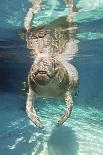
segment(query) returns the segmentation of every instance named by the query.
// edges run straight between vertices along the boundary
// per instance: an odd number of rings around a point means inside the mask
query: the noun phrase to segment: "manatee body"
[[[29,86],[36,94],[38,96],[42,96],[46,97],[46,96],[62,98],[68,90],[70,91],[76,87],[78,83],[78,73],[75,67],[69,63],[68,64],[67,68],[59,61],[54,58],[49,54],[45,53],[46,54],[42,53],[43,54],[39,54],[35,60],[30,70],[30,72],[28,76],[28,80]]]
[[[67,4],[70,5],[71,9],[71,15],[68,17],[64,17],[52,22],[47,25],[43,27],[33,28],[30,27],[30,22],[35,12],[35,6],[33,6],[31,10],[30,8],[26,17],[24,25],[27,30],[27,47],[30,49],[33,56],[34,60],[29,73],[28,76],[28,82],[29,90],[26,103],[26,111],[28,116],[33,123],[38,127],[42,128],[43,126],[37,114],[33,105],[35,98],[39,96],[44,97],[49,97],[58,98],[65,101],[66,106],[66,110],[64,112],[63,116],[61,116],[57,124],[58,125],[63,124],[70,116],[72,109],[73,106],[72,93],[77,86],[78,84],[78,73],[76,69],[72,64],[65,62],[64,63],[64,59],[60,59],[59,55],[63,55],[63,52],[72,55],[75,49],[77,48],[75,38],[75,34],[76,30],[75,24],[72,20],[74,6],[73,8],[73,0],[66,0]],[[37,3],[37,10],[40,9],[41,1],[36,1]],[[53,25],[54,22],[54,27]]]
[[[45,53],[46,54],[43,53],[39,54],[38,54],[30,70],[28,77],[29,91],[26,105],[26,109],[28,116],[34,124],[41,128],[42,126],[42,124],[38,116],[37,115],[32,103],[36,97],[40,96],[45,97],[49,97],[58,98],[65,101],[66,105],[66,109],[63,116],[60,119],[57,124],[59,125],[64,123],[70,115],[71,111],[72,111],[73,103],[71,93],[75,88],[78,84],[78,73],[75,67],[72,65],[68,63],[67,69],[60,61],[59,61],[49,54]]]

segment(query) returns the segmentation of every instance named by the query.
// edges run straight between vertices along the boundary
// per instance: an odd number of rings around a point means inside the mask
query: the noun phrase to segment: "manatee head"
[[[58,71],[58,65],[54,58],[48,53],[41,53],[37,54],[37,55],[34,62],[32,66],[32,72],[31,70],[32,76],[33,81],[34,81],[39,84],[41,85],[45,85],[49,83],[57,73]]]

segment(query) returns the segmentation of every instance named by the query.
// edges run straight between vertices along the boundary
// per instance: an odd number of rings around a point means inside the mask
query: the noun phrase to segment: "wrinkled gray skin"
[[[49,52],[48,53],[48,47],[47,47],[38,52],[39,49],[36,48],[31,51],[36,52],[34,61],[32,66],[31,67],[28,77],[29,92],[28,93],[26,105],[26,110],[27,114],[30,119],[37,127],[41,128],[43,127],[42,123],[39,118],[37,114],[33,105],[33,103],[36,97],[40,96],[45,97],[49,97],[58,98],[65,101],[66,107],[66,109],[63,115],[63,117],[62,115],[57,123],[57,125],[61,125],[62,124],[69,118],[73,107],[72,92],[74,89],[78,84],[78,73],[75,67],[69,63],[66,63],[65,65],[54,56],[53,53]],[[38,38],[38,44],[40,43],[39,36]],[[47,49],[46,51],[42,51],[46,49]],[[41,38],[41,42],[42,44],[42,40]],[[35,43],[34,46],[35,47],[36,47]],[[69,1],[70,0],[66,1],[69,2]]]

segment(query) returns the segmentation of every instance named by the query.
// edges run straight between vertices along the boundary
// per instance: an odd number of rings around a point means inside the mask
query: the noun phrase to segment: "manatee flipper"
[[[33,100],[34,100],[36,96],[34,92],[30,89],[29,88],[29,92],[27,98],[26,107],[26,111],[29,118],[37,127],[42,128],[42,124],[38,116],[37,115],[35,110],[33,106]]]
[[[72,97],[69,91],[65,94],[65,95],[64,99],[65,97],[66,109],[63,115],[59,120],[57,124],[57,126],[62,125],[70,116],[73,106],[73,102]]]

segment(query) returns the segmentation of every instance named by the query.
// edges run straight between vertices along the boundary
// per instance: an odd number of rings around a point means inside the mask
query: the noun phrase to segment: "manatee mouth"
[[[47,72],[47,71],[38,70],[37,72],[33,73],[32,72],[33,79],[34,81],[41,85],[45,85],[50,81],[50,77]]]
[[[33,72],[33,76],[38,77],[43,77],[48,76],[47,72],[42,70],[37,70],[34,74]]]

